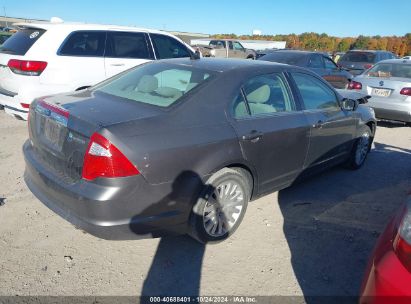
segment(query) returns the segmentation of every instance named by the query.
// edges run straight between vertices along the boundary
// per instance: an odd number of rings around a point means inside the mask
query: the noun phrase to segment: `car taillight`
[[[401,89],[400,94],[402,95],[411,96],[411,87],[405,87]]]
[[[351,90],[361,90],[362,88],[362,84],[360,82],[352,81],[351,81],[348,86],[348,89]]]
[[[369,69],[374,66],[371,64],[365,64],[364,67],[364,69]]]
[[[44,71],[47,66],[47,62],[39,61],[28,61],[24,60],[10,59],[8,63],[8,67],[10,68],[13,73],[22,75],[31,76],[38,76]]]
[[[82,178],[88,180],[93,180],[99,177],[111,178],[118,177],[125,177],[140,174],[138,170],[117,147],[104,137],[98,133],[94,133],[91,137],[84,159]]]
[[[28,109],[29,109],[30,105],[31,104],[24,103],[20,103],[23,108]]]
[[[411,202],[410,200],[406,207],[404,213],[403,217],[398,229],[397,236],[395,237],[393,245],[395,253],[406,269],[411,273]]]

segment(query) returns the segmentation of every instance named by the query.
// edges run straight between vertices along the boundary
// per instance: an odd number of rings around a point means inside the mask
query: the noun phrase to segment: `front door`
[[[322,77],[325,79],[330,83],[333,87],[343,89],[347,87],[348,85],[348,80],[344,73],[331,59],[324,57],[323,57],[325,65],[326,73],[327,74]]]
[[[259,193],[264,193],[288,186],[301,172],[308,147],[310,127],[304,114],[295,103],[286,81],[282,74],[270,74],[253,77],[246,82],[239,93],[232,110],[232,124],[237,133],[244,157],[257,171]]]
[[[356,125],[356,120],[353,116],[352,112],[341,110],[336,93],[323,80],[312,75],[300,72],[291,73],[297,87],[305,109],[304,113],[311,126],[311,132],[309,149],[305,163],[305,167],[310,167],[321,164],[346,155],[350,152],[353,142]]]
[[[153,53],[149,51],[149,43],[146,34],[138,32],[131,32],[109,31],[107,37],[105,60],[105,70],[107,79],[119,73],[135,66],[140,65],[152,59],[153,59]]]

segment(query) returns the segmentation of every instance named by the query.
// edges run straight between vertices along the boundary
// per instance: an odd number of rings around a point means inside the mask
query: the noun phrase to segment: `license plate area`
[[[62,151],[63,146],[66,133],[66,127],[60,123],[48,117],[43,116],[39,114],[40,120],[40,130],[41,130],[40,134],[43,134],[43,138],[48,146],[54,150],[60,152]]]
[[[372,91],[371,95],[381,97],[389,97],[391,93],[391,90],[389,89],[383,89],[377,88],[373,88]]]

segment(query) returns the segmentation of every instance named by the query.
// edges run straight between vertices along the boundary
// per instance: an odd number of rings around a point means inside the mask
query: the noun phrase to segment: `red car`
[[[372,257],[369,262],[361,288],[360,300],[360,304],[411,303],[411,195],[407,203],[391,221],[380,237],[374,250]]]

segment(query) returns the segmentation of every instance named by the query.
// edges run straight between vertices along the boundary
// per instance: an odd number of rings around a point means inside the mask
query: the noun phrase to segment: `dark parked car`
[[[280,51],[275,51],[258,58],[261,60],[289,64],[308,68],[324,78],[333,86],[336,88],[347,88],[349,83],[354,76],[337,66],[329,56],[322,53],[305,51],[291,50],[282,50]]]
[[[303,173],[344,162],[352,168],[359,168],[364,162],[374,136],[376,123],[372,110],[351,99],[345,99],[320,77],[306,69],[260,61],[204,59],[183,59],[154,62],[134,68],[93,87],[81,91],[37,99],[30,105],[29,138],[23,148],[26,162],[25,181],[33,193],[50,208],[75,225],[97,236],[108,239],[131,239],[188,233],[203,242],[224,240],[236,230],[244,215],[248,202],[266,194],[289,186]]]
[[[364,50],[351,50],[346,53],[339,59],[338,64],[342,67],[346,69],[354,75],[359,75],[365,70],[369,69],[375,64],[380,61],[388,59],[394,59],[397,57],[393,53],[386,51]]]
[[[279,49],[265,49],[263,50],[257,50],[256,53],[256,58],[254,59],[258,59],[265,55],[269,54],[273,52],[275,52]]]

